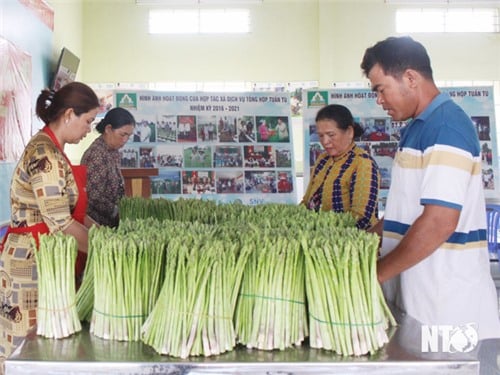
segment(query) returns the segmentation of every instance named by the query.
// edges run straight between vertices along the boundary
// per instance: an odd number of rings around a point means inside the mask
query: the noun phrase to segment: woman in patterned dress
[[[88,229],[94,222],[86,215],[85,168],[71,164],[64,152],[64,144],[76,144],[90,132],[91,127],[99,108],[99,101],[92,89],[83,83],[73,82],[64,86],[56,92],[46,89],[41,91],[36,103],[36,114],[45,123],[45,127],[32,137],[25,149],[14,171],[10,189],[11,211],[10,225],[0,249],[0,301],[1,305],[0,324],[0,362],[8,356],[21,342],[29,329],[35,325],[38,296],[37,278],[33,241],[33,237],[37,243],[39,234],[61,232],[75,236],[78,244],[78,255],[76,267],[77,278],[83,274],[88,243]]]
[[[319,110],[316,116],[316,127],[320,142],[324,151],[317,159],[311,171],[311,178],[301,203],[309,209],[340,212],[350,212],[357,220],[357,227],[361,229],[368,229],[378,221],[378,194],[380,182],[380,175],[378,167],[373,158],[363,149],[355,144],[354,139],[362,135],[364,131],[359,124],[355,123],[352,115],[348,108],[341,105],[332,104],[326,106]]]
[[[82,157],[81,164],[87,166],[87,184],[88,202],[87,215],[101,225],[116,227],[119,220],[118,209],[119,201],[125,194],[123,177],[120,170],[120,154],[118,150],[124,146],[133,133],[136,123],[134,118],[130,112],[123,108],[118,107],[110,110],[101,121],[97,124],[96,129],[101,135],[91,144]]]

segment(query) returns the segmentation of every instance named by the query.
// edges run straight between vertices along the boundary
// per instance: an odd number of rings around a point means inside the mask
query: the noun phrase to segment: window
[[[250,33],[250,18],[249,11],[244,9],[170,9],[166,10],[152,9],[149,14],[149,33],[154,34],[184,34],[211,33]]]
[[[424,8],[422,9],[398,9],[396,12],[396,30],[398,33],[419,32],[470,32],[479,32],[488,33],[499,32],[498,21],[498,10],[486,8],[465,9],[459,8]]]

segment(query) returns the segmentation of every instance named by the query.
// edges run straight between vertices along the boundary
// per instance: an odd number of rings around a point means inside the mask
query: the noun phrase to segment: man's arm
[[[423,212],[411,226],[406,234],[396,248],[378,261],[377,266],[378,282],[383,282],[390,279],[418,263],[430,255],[454,233],[459,220],[460,212],[459,210],[436,205],[427,204]]]
[[[383,230],[384,218],[382,217],[377,223],[367,230],[368,232],[377,234],[380,238],[382,238]]]

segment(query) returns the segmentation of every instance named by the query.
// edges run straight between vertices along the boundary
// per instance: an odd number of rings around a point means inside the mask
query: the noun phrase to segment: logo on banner
[[[118,93],[116,94],[116,98],[117,106],[119,107],[131,109],[137,109],[137,94],[135,93]]]
[[[466,353],[474,350],[478,343],[478,336],[475,323],[469,323],[461,326],[445,325],[434,325],[428,326],[424,324],[421,328],[421,348],[422,352],[435,352],[458,353]]]
[[[312,92],[307,92],[307,99],[308,107],[324,106],[327,104],[328,100],[328,92],[326,91],[314,91]]]

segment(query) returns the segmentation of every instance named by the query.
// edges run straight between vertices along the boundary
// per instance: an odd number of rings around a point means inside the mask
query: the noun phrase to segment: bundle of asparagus
[[[326,235],[322,237],[302,236],[302,246],[306,260],[306,290],[309,314],[310,338],[310,346],[314,348],[324,348],[345,356],[355,355],[357,356],[375,352],[388,342],[387,329],[389,325],[397,325],[383,297],[376,275],[376,256],[378,248],[378,236],[352,228],[345,228],[340,231],[328,228],[328,241]]]
[[[136,232],[121,233],[109,228],[100,228],[99,233],[94,234],[92,243],[93,249],[94,298],[92,316],[89,331],[100,338],[127,341],[138,341],[141,337],[141,327],[155,303],[164,277],[165,242],[160,237],[157,230],[153,233],[145,223],[138,221],[136,225]]]
[[[75,283],[75,264],[77,252],[77,242],[73,236],[56,233],[49,235],[42,234],[39,239],[39,248],[35,255],[38,277],[37,334],[49,338],[65,338],[81,330],[81,324],[76,310]]]
[[[81,321],[90,321],[94,304],[94,283],[93,250],[96,246],[100,246],[101,242],[99,240],[101,232],[108,230],[104,228],[98,232],[97,227],[94,226],[89,229],[89,242],[87,258],[85,268],[81,285],[76,294],[76,306],[78,315]]]
[[[242,284],[235,315],[235,324],[239,342],[250,348],[269,350],[278,349],[282,350],[293,345],[300,345],[307,335],[307,319],[304,282],[305,275],[303,254],[298,241],[283,235],[287,233],[273,233],[260,230],[251,235],[247,235],[246,242],[252,245],[252,252],[244,272]]]
[[[182,358],[195,355],[211,356],[233,349],[236,344],[236,337],[232,320],[241,277],[249,250],[245,247],[241,247],[213,238],[213,233],[204,236],[193,232],[186,232],[184,236],[171,239],[168,247],[166,277],[156,305],[143,326],[143,341],[160,353]]]

